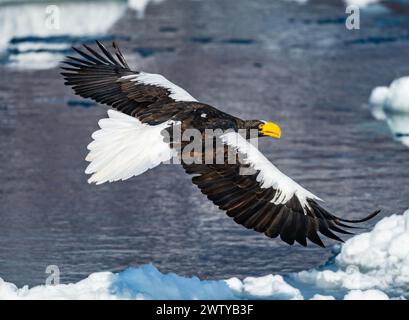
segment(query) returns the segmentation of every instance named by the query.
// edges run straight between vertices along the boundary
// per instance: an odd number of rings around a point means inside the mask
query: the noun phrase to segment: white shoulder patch
[[[130,80],[130,81],[138,83],[138,84],[151,85],[159,87],[166,89],[170,92],[170,97],[176,101],[187,101],[185,102],[194,101],[198,101],[193,97],[186,91],[168,80],[163,76],[159,74],[154,74],[142,72],[134,75],[125,76],[120,79]]]
[[[85,172],[92,175],[88,182],[91,183],[101,184],[105,182],[110,182],[129,179],[130,177],[139,175],[163,162],[170,160],[173,156],[175,152],[167,143],[163,141],[163,137],[160,132],[172,124],[167,122],[154,126],[141,123],[138,119],[129,116],[114,110],[108,110],[108,118],[102,119],[98,123],[101,129],[92,134],[93,141],[88,145],[89,153],[85,159],[90,162]]]
[[[250,165],[254,170],[260,171],[257,177],[257,180],[260,184],[261,188],[269,188],[271,187],[282,192],[277,192],[275,198],[270,201],[276,204],[283,204],[292,198],[294,194],[297,196],[303,208],[308,207],[307,198],[322,201],[322,200],[301,186],[289,177],[284,174],[261,153],[254,145],[250,143],[239,134],[235,132],[229,132],[221,136],[222,141],[228,145],[235,148],[245,156],[244,162]]]

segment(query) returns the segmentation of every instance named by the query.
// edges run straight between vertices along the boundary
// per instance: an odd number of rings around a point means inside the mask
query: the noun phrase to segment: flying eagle
[[[86,160],[90,163],[85,172],[92,175],[88,182],[98,184],[128,179],[141,174],[169,160],[177,154],[181,159],[180,163],[188,174],[194,175],[192,181],[200,189],[203,194],[237,223],[273,238],[279,236],[282,240],[291,245],[296,241],[303,246],[307,246],[307,239],[320,246],[325,247],[318,233],[339,241],[343,241],[334,232],[351,234],[342,228],[358,228],[345,223],[359,223],[370,219],[380,212],[376,211],[363,219],[357,220],[342,219],[330,213],[318,203],[322,200],[285,175],[264,156],[250,141],[247,135],[240,135],[239,131],[256,130],[259,137],[267,136],[279,139],[281,135],[280,127],[275,123],[258,120],[244,120],[221,111],[209,105],[199,102],[183,89],[174,84],[161,75],[131,70],[117,46],[113,42],[113,55],[97,40],[98,50],[85,45],[83,50],[73,48],[81,57],[66,56],[62,74],[66,80],[65,84],[72,87],[75,93],[81,96],[109,106],[108,117],[99,121],[100,130],[93,133]],[[203,134],[208,129],[221,129],[222,133],[215,137],[223,148],[222,163],[201,163],[184,161],[182,147],[187,145],[173,136],[173,129],[176,125],[184,132],[189,129],[194,129]],[[238,155],[233,163],[228,161],[227,147],[236,151]],[[196,152],[195,157],[204,158],[207,151]],[[253,169],[244,175],[243,169]]]

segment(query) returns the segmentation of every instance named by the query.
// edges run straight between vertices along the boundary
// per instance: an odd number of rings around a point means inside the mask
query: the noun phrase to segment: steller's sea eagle
[[[317,233],[339,241],[343,241],[333,231],[345,234],[351,233],[341,228],[358,228],[344,223],[361,223],[373,217],[380,212],[376,211],[363,219],[353,220],[342,219],[330,213],[318,203],[322,200],[279,171],[250,141],[247,134],[251,130],[256,130],[258,137],[265,136],[280,138],[281,130],[275,123],[258,120],[244,120],[221,111],[209,105],[199,102],[183,89],[174,84],[161,75],[135,71],[131,70],[117,46],[113,43],[115,54],[112,54],[97,40],[98,50],[85,45],[83,50],[73,48],[81,57],[68,56],[64,63],[62,74],[66,80],[65,84],[72,87],[75,93],[81,96],[109,106],[108,117],[99,121],[100,129],[92,134],[93,141],[88,147],[90,152],[85,159],[90,163],[86,170],[86,174],[93,174],[88,182],[97,184],[128,179],[171,159],[175,154],[181,159],[180,163],[188,174],[194,175],[192,182],[197,185],[203,194],[236,222],[246,227],[262,233],[272,238],[279,236],[282,240],[291,245],[296,241],[306,247],[307,239],[320,246],[325,247]],[[182,132],[193,129],[203,134],[208,129],[222,129],[221,133],[215,137],[219,146],[211,149],[223,148],[221,163],[189,161],[183,159],[183,147],[188,143],[175,139],[174,127],[179,127]],[[238,154],[233,163],[228,161],[227,147],[233,148]],[[194,150],[195,158],[203,159],[208,151]],[[244,175],[243,169],[253,169]],[[245,132],[245,136],[238,134],[240,130]]]

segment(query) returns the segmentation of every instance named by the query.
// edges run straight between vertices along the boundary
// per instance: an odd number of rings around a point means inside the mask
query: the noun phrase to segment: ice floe
[[[290,2],[294,2],[300,4],[305,4],[310,0],[286,0],[284,1]]]
[[[366,6],[380,2],[379,0],[345,0],[345,2],[348,6],[351,5],[355,5],[359,7],[366,7]]]
[[[78,0],[60,0],[52,3],[38,0],[30,3],[21,1],[13,3],[0,0],[0,61],[10,67],[18,69],[46,69],[56,67],[73,44],[93,41],[95,39],[103,40],[112,39],[106,34],[125,13],[128,8],[136,12],[137,17],[142,18],[149,3],[159,3],[165,0],[105,0],[101,1],[95,0],[90,1]]]
[[[409,76],[395,79],[389,87],[380,87],[374,89],[371,96],[371,102],[383,103],[385,109],[396,112],[409,112]],[[378,90],[378,101],[373,101],[375,97]]]
[[[374,117],[379,120],[385,120],[394,135],[395,139],[407,146],[409,146],[409,77],[403,77],[393,81],[389,87],[385,86],[376,87],[372,92],[369,99],[369,104]]]
[[[49,2],[42,1],[24,2],[17,1],[15,3],[0,1],[0,61],[11,67],[21,69],[44,69],[56,67],[67,52],[72,44],[87,42],[95,38],[103,40],[107,33],[129,8],[137,12],[138,17],[142,17],[149,2],[158,3],[164,0],[140,0],[72,1],[55,1],[51,6]]]
[[[290,274],[284,276],[271,274],[260,277],[248,277],[242,280],[235,278],[224,280],[201,280],[196,277],[185,277],[172,273],[162,274],[154,265],[145,265],[138,268],[131,267],[120,273],[102,272],[93,273],[87,278],[76,283],[51,286],[42,285],[31,288],[25,286],[21,288],[0,279],[0,299],[296,299],[328,300],[339,299],[380,299],[409,299],[409,209],[402,215],[394,215],[384,218],[376,224],[372,231],[360,234],[351,238],[343,245],[336,248],[337,254],[324,265],[319,268]]]
[[[5,49],[12,38],[20,38],[32,36],[45,38],[52,36],[78,36],[97,35],[105,33],[123,14],[127,7],[126,3],[119,1],[106,1],[102,2],[92,1],[88,2],[84,1],[79,1],[71,2],[68,1],[64,2],[57,2],[57,5],[50,7],[45,3],[37,2],[31,3],[4,5],[0,5],[0,28],[1,38],[0,48]]]
[[[144,16],[146,8],[147,7],[149,3],[158,4],[164,1],[165,0],[128,0],[128,7],[136,11],[138,17],[141,18]]]

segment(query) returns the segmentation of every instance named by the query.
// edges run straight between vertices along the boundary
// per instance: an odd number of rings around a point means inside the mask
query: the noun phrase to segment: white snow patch
[[[332,296],[329,296],[317,294],[316,294],[309,300],[334,300],[336,299]]]
[[[59,61],[63,61],[64,55],[60,54],[55,54],[48,52],[25,52],[27,53],[22,53],[15,55],[14,54],[10,56],[9,61],[7,67],[20,70],[41,70],[58,67]]]
[[[409,147],[409,76],[394,80],[389,87],[382,86],[380,87],[376,87],[372,92],[369,99],[369,104],[374,117],[379,120],[385,120],[390,128],[396,139]]]
[[[124,13],[126,9],[126,4],[119,1],[94,2],[78,1],[74,2],[62,2],[58,3],[58,11],[60,19],[55,20],[60,23],[53,26],[46,23],[49,19],[45,10],[50,3],[27,3],[15,5],[4,5],[0,6],[0,48],[5,49],[9,41],[13,38],[18,37],[37,36],[42,37],[67,35],[78,36],[93,35],[104,34]]]
[[[22,69],[45,69],[55,67],[61,59],[64,51],[72,46],[70,37],[92,37],[104,36],[108,31],[123,15],[127,8],[127,1],[70,1],[59,2],[51,11],[47,11],[47,7],[53,3],[45,2],[6,4],[0,5],[0,55],[7,55],[7,49],[12,50],[9,55],[10,67]],[[61,37],[57,42],[55,37]]]
[[[305,271],[292,275],[295,280],[305,286],[314,287],[318,290],[324,290],[328,292],[347,292],[355,290],[365,291],[375,289],[395,298],[409,297],[409,209],[402,215],[394,215],[385,218],[378,222],[372,231],[358,235],[348,240],[342,247],[333,264],[323,270],[317,270]]]
[[[370,105],[371,103],[373,116],[378,120],[385,120],[386,116],[383,108],[387,98],[389,94],[389,89],[388,87],[380,86],[382,87],[377,87],[372,91],[369,100]]]
[[[262,277],[248,277],[241,281],[237,278],[233,278],[226,281],[230,288],[237,297],[241,297],[245,299],[251,298],[252,299],[262,298],[281,299],[301,300],[303,297],[298,289],[293,287],[287,283],[282,276],[270,274]]]
[[[386,294],[379,290],[375,290],[371,289],[373,290],[360,291],[362,290],[353,290],[344,296],[344,300],[389,300],[389,298]]]
[[[283,1],[290,2],[294,2],[300,4],[304,4],[308,3],[308,0],[285,0]]]
[[[376,87],[372,92],[369,99],[369,103],[373,106],[377,106],[382,107],[385,111],[400,112],[409,112],[409,76],[396,79],[391,83],[389,87],[385,86]]]
[[[379,0],[345,0],[345,2],[347,6],[354,5],[362,8],[370,5],[375,4],[379,2]]]
[[[73,284],[62,284],[55,286],[42,286],[17,288],[14,284],[6,282],[0,278],[0,299],[297,299],[326,300],[341,299],[356,300],[405,299],[409,298],[409,209],[402,215],[393,215],[378,222],[372,231],[358,235],[350,239],[342,246],[338,255],[321,268],[291,274],[284,276],[271,274],[260,277],[248,277],[242,280],[235,278],[224,280],[201,280],[196,277],[183,277],[173,273],[163,274],[152,265],[145,265],[138,268],[130,268],[120,273],[100,272],[91,274],[88,278]]]
[[[111,293],[109,289],[115,275],[109,272],[100,272],[92,274],[87,278],[74,284],[62,284],[54,286],[50,285],[37,286],[29,289],[27,285],[19,289],[14,284],[3,281],[0,277],[0,299],[6,300],[17,299],[37,300],[50,299],[56,300],[61,299],[119,299],[117,295]]]
[[[138,19],[139,18],[143,18],[145,14],[146,9],[149,3],[158,4],[162,3],[165,0],[128,0],[128,7],[136,11]]]

